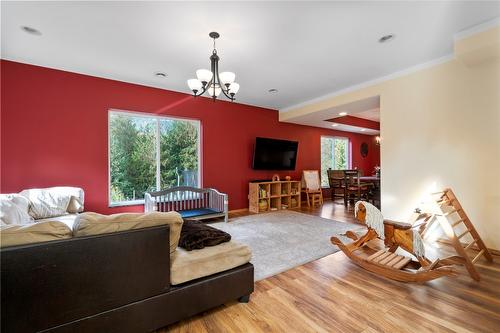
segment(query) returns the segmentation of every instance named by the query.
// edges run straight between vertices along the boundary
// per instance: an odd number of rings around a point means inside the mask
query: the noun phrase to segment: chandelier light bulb
[[[211,81],[213,76],[213,74],[210,70],[204,69],[200,69],[196,71],[196,75],[199,81],[201,81],[204,85]]]
[[[231,94],[235,94],[239,91],[240,85],[238,83],[234,82],[229,86],[229,91]]]
[[[236,74],[232,72],[221,72],[219,76],[220,79],[222,84],[227,87],[234,82]]]
[[[189,87],[192,91],[196,93],[202,89],[202,83],[200,80],[196,79],[189,79],[187,82]]]

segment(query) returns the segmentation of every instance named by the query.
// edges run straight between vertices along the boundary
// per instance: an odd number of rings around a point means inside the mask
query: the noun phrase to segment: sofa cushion
[[[140,213],[124,213],[109,215],[104,215],[90,212],[79,214],[73,227],[73,233],[75,237],[110,233],[156,226],[167,224],[170,226],[170,254],[176,250],[178,243],[183,222],[183,220],[178,212],[162,212]]]
[[[0,225],[0,247],[7,247],[11,246],[43,242],[72,238],[72,231],[65,223],[54,221],[47,221],[43,222],[22,225],[20,224]]]
[[[66,224],[73,231],[73,227],[79,214],[65,214],[67,215],[63,215],[59,216],[36,220],[36,223],[44,222],[48,222],[52,221],[59,222]]]
[[[220,214],[220,211],[208,208],[196,208],[198,209],[182,210],[178,211],[184,219],[201,216],[215,214]]]
[[[15,193],[13,194],[0,194],[0,221],[4,224],[27,224],[33,222],[33,218],[28,214],[29,204],[29,200],[23,196]]]
[[[251,258],[251,251],[248,246],[232,241],[198,250],[188,251],[179,247],[171,257],[171,284],[175,285],[231,269],[242,265],[249,262]]]

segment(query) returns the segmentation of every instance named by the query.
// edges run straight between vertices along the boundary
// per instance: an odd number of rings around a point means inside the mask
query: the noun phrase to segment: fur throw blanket
[[[182,227],[179,243],[179,246],[189,251],[196,249],[202,249],[209,246],[215,246],[231,240],[231,235],[223,231],[207,225],[203,222],[192,220],[184,220]]]

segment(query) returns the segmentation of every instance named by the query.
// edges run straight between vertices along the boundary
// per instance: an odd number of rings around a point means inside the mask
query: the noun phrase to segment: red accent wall
[[[296,171],[279,173],[282,177],[289,175],[298,179],[302,169],[320,169],[320,140],[321,134],[350,137],[353,150],[352,163],[367,173],[371,173],[375,165],[379,165],[379,150],[371,136],[278,122],[278,111],[246,105],[221,101],[214,102],[205,98],[195,98],[186,94],[51,69],[7,61],[1,61],[1,193],[16,192],[26,188],[67,185],[83,187],[86,196],[85,205],[87,211],[95,211],[108,214],[126,211],[142,211],[143,206],[135,206],[108,208],[108,109],[118,109],[199,119],[202,125],[202,178],[204,187],[212,187],[229,194],[230,209],[247,208],[248,182],[253,179],[270,178],[274,172],[256,171],[250,169],[255,136],[295,140],[300,141]],[[360,157],[359,147],[362,142],[370,143],[369,155],[365,158]]]
[[[370,120],[357,117],[349,115],[330,119],[326,120],[335,123],[349,125],[364,128],[376,130],[380,130],[380,123],[375,121]]]

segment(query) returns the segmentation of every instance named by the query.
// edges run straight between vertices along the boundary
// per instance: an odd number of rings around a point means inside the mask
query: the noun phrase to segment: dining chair
[[[361,183],[360,179],[359,170],[355,169],[356,170],[344,170],[344,205],[347,207],[349,201],[354,194],[354,202],[361,200],[363,198],[370,202],[369,192],[371,185],[367,183]]]
[[[327,172],[328,179],[331,192],[331,196],[333,202],[337,198],[344,198],[344,171],[342,170],[336,170],[328,169]]]
[[[323,198],[320,177],[318,170],[303,170],[302,177],[302,192],[306,193],[306,198],[308,207],[315,206],[316,202],[317,203],[322,206],[323,202]]]

